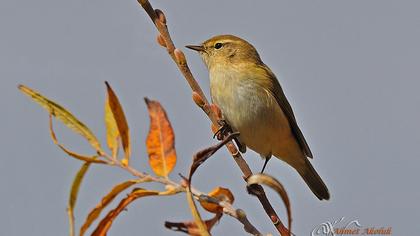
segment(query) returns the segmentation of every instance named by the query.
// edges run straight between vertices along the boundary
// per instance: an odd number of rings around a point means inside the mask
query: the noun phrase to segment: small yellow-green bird
[[[275,75],[262,61],[256,49],[248,42],[238,37],[231,35],[219,35],[209,39],[200,45],[190,45],[185,47],[199,52],[209,71],[211,97],[213,102],[220,107],[223,117],[233,130],[240,132],[239,141],[244,147],[248,147],[261,155],[265,160],[262,172],[272,155],[284,161],[297,170],[312,191],[320,200],[329,199],[330,195],[326,186],[311,164],[308,159],[313,157],[309,147],[298,125],[291,107]]]

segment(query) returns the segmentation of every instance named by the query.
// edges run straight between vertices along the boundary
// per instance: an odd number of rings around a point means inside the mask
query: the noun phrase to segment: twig
[[[214,125],[217,127],[219,126],[217,116],[213,110],[211,109],[208,101],[201,88],[194,78],[189,68],[184,55],[181,50],[175,48],[174,44],[170,36],[166,23],[166,18],[162,11],[153,8],[148,0],[137,0],[152,20],[160,34],[158,37],[158,42],[167,49],[168,52],[189,84],[193,92],[197,93],[201,98],[201,104],[199,106],[206,114]],[[290,235],[290,233],[281,221],[265,194],[264,189],[259,185],[255,185],[253,192],[255,196],[257,196],[266,213],[278,231],[283,236]],[[231,140],[226,145],[229,151],[242,172],[245,180],[252,175],[252,172],[248,165]]]
[[[113,166],[117,166],[125,170],[134,176],[147,181],[148,182],[153,182],[160,183],[172,189],[177,192],[186,192],[186,189],[183,183],[180,184],[173,181],[168,178],[156,177],[143,172],[137,170],[129,165],[124,165],[120,160],[116,159],[105,153],[102,153],[99,155],[107,160],[107,164]],[[240,223],[244,225],[244,228],[248,233],[259,236],[262,235],[248,220],[244,211],[240,209],[235,209],[229,202],[222,200],[216,200],[215,203],[223,207],[223,212],[228,215],[232,217],[237,219]],[[204,196],[207,198],[211,198],[204,193],[196,189],[191,187],[191,191],[195,198],[199,199]]]
[[[262,235],[249,221],[245,212],[241,209],[236,209],[236,210],[232,208],[229,205],[225,204],[227,202],[220,202],[219,205],[223,206],[223,212],[237,219],[243,224],[244,228],[245,231],[253,235],[258,236],[262,236]]]

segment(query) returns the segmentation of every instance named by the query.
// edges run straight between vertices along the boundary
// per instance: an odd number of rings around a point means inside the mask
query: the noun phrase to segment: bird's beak
[[[200,45],[188,45],[184,47],[200,52],[205,51],[204,47]]]

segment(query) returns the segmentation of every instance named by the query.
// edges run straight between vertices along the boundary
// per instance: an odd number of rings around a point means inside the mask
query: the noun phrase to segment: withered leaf
[[[194,222],[197,227],[197,229],[198,235],[203,236],[210,236],[209,230],[208,229],[206,225],[203,221],[194,201],[190,187],[190,182],[188,182],[186,187],[186,191],[187,201],[191,211],[194,221]],[[183,179],[186,181],[189,181],[185,179]]]
[[[183,232],[188,234],[191,236],[202,236],[199,231],[198,227],[195,222],[196,221],[188,221],[186,222],[165,222],[165,227],[169,229],[174,231]],[[204,221],[205,224],[208,230],[210,231],[216,223],[220,220],[223,215],[222,213],[218,213],[212,218],[208,220]]]
[[[94,232],[93,231],[92,236],[103,236],[107,233],[116,217],[132,202],[139,198],[148,196],[152,196],[161,195],[161,196],[174,194],[177,192],[171,191],[161,192],[139,188],[135,188],[127,197],[120,201],[120,202],[117,207],[109,212],[101,221],[98,225]]]
[[[67,154],[70,156],[75,158],[76,159],[87,162],[92,163],[106,164],[106,162],[102,160],[97,160],[98,156],[87,156],[76,153],[69,150],[59,143],[57,139],[53,128],[53,123],[52,116],[50,113],[49,118],[49,124],[50,134],[52,139],[55,144]]]
[[[82,136],[87,139],[87,140],[96,151],[100,152],[102,151],[101,146],[98,140],[95,135],[91,132],[89,128],[80,121],[66,109],[60,105],[49,99],[37,92],[24,85],[19,85],[18,87],[23,93],[31,98],[40,105],[48,111],[48,112],[59,120],[69,128]]]
[[[288,221],[288,228],[289,232],[292,232],[291,227],[292,219],[290,202],[286,191],[283,186],[278,180],[271,176],[264,174],[254,174],[247,179],[247,187],[249,192],[252,185],[259,184],[263,184],[268,186],[277,192],[285,205],[287,211]]]
[[[131,180],[125,181],[113,187],[111,191],[104,196],[101,201],[95,208],[91,210],[86,219],[80,230],[80,236],[82,236],[90,226],[99,216],[103,209],[109,205],[115,198],[119,194],[128,188],[135,184],[140,183],[145,181],[141,179],[134,179],[136,180]]]
[[[210,147],[204,149],[196,153],[193,157],[193,162],[190,168],[189,175],[189,179],[190,181],[192,177],[195,172],[199,166],[203,163],[216,152],[235,137],[239,135],[239,133],[231,133],[223,140],[220,142]]]
[[[81,166],[81,167],[77,173],[73,181],[70,192],[68,206],[67,211],[69,219],[70,231],[70,236],[74,236],[74,209],[77,199],[80,186],[85,175],[91,163],[87,162]]]

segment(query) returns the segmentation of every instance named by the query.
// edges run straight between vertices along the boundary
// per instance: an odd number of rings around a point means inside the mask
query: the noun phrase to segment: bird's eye
[[[222,47],[222,43],[216,43],[214,46],[215,49],[220,49]]]

